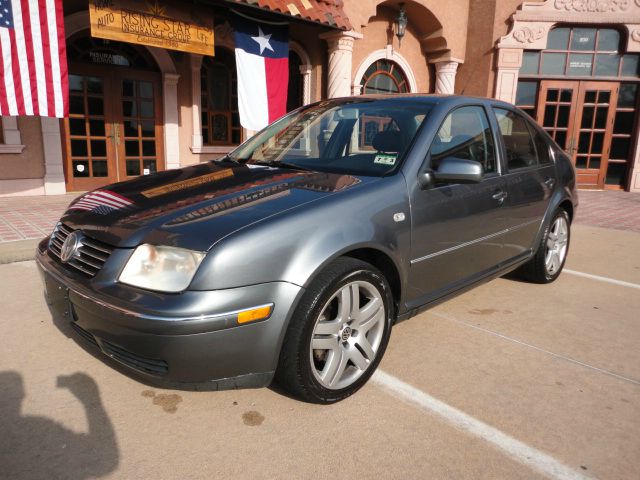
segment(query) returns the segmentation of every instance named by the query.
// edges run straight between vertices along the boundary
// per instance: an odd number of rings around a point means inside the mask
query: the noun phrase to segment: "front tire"
[[[523,278],[532,282],[544,284],[552,282],[558,278],[564,266],[569,248],[570,238],[570,222],[568,214],[565,210],[559,208],[554,215],[550,223],[545,230],[536,253],[532,259],[520,268],[518,272]]]
[[[303,296],[293,315],[284,340],[275,379],[288,392],[307,401],[326,404],[336,402],[350,396],[365,384],[377,367],[385,351],[389,340],[393,308],[393,302],[389,285],[383,274],[370,264],[356,259],[344,257],[334,262],[316,277]]]

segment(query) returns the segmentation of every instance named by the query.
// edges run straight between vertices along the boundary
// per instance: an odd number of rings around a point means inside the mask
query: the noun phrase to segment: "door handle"
[[[552,189],[554,186],[556,182],[556,181],[554,178],[548,177],[544,180],[545,186],[546,184],[548,188]]]
[[[498,191],[492,195],[492,198],[496,200],[501,204],[503,203],[506,198],[507,198],[508,194],[506,191],[500,190]]]

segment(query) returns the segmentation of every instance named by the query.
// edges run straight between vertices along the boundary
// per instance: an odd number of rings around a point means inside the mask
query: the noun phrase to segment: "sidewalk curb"
[[[4,264],[23,261],[34,260],[35,252],[37,246],[42,239],[27,239],[29,240],[24,240],[2,243],[0,243],[0,264]]]

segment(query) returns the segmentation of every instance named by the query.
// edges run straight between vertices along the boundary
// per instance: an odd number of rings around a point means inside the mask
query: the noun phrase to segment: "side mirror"
[[[473,160],[462,159],[454,157],[447,157],[442,159],[436,171],[432,172],[433,179],[437,182],[448,183],[477,183],[483,180],[483,167],[481,163]]]

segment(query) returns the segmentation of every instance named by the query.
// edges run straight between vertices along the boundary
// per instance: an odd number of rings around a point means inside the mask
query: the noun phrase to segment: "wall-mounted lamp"
[[[404,37],[408,20],[404,7],[404,3],[399,3],[400,8],[398,16],[396,20],[396,35],[398,39],[399,43],[399,48],[403,37]]]

